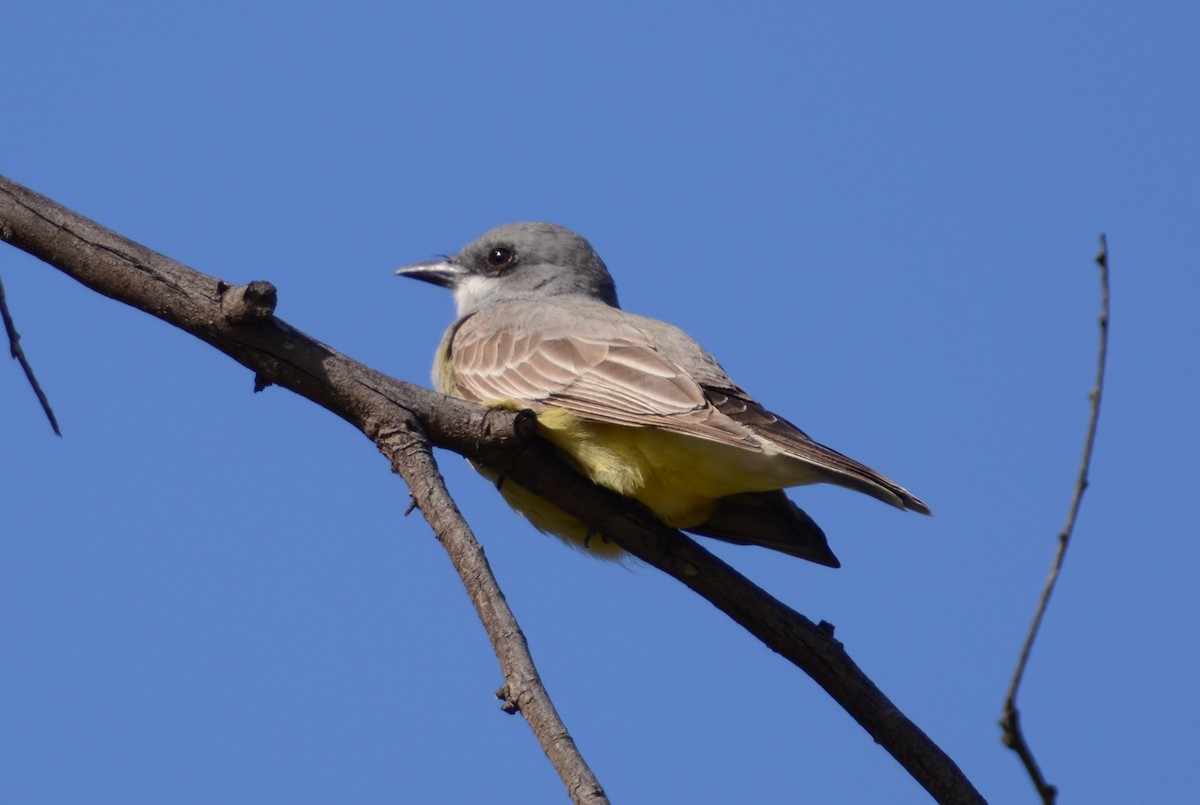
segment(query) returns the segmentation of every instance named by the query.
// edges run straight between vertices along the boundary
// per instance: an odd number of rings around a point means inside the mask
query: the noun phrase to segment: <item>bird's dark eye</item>
[[[495,247],[488,252],[486,259],[488,266],[494,269],[501,270],[510,267],[516,263],[516,255],[514,251],[507,247]]]

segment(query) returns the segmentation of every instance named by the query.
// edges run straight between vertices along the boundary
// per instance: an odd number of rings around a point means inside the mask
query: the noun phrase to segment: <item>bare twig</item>
[[[417,505],[448,553],[486,627],[505,679],[501,695],[506,712],[523,714],[564,783],[573,802],[591,805],[604,805],[609,802],[601,785],[584,759],[557,712],[540,678],[524,635],[499,586],[481,547],[448,492],[419,422],[413,421],[405,429],[387,429],[376,435],[376,443],[408,485]]]
[[[423,452],[414,446],[424,439],[492,467],[610,537],[637,556],[674,576],[720,608],[768,646],[807,672],[941,803],[979,803],[984,801],[954,763],[871,683],[831,634],[773,598],[686,537],[656,521],[632,501],[598,487],[570,470],[540,438],[530,443],[522,436],[525,414],[477,406],[390,378],[331,350],[270,315],[247,322],[221,316],[221,298],[231,287],[126,239],[14,183],[0,177],[0,237],[55,266],[91,288],[157,316],[205,340],[255,372],[257,387],[275,383],[302,395],[337,414],[377,443],[386,454]],[[424,475],[406,461],[396,461],[427,516],[438,507],[421,491]],[[535,732],[542,728],[531,717],[523,680],[509,680],[507,695],[524,713]],[[552,760],[558,751],[550,748],[561,736],[537,733]],[[453,525],[443,521],[437,528],[441,539]],[[565,781],[574,773],[558,769]],[[472,588],[472,598],[488,595]]]
[[[1008,689],[1002,716],[999,723],[1003,730],[1002,742],[1015,751],[1026,769],[1045,805],[1051,805],[1056,801],[1057,789],[1046,781],[1021,730],[1016,698],[1038,632],[1063,565],[1065,554],[1071,538],[1084,493],[1088,485],[1088,476],[1097,429],[1105,373],[1109,324],[1109,288],[1108,257],[1106,237],[1102,234],[1100,238],[1100,247],[1095,259],[1099,267],[1101,287],[1101,310],[1099,318],[1099,338],[1098,359],[1095,383],[1090,393],[1091,409],[1077,481],[1064,528],[1058,535],[1058,544],[1050,572],[1046,581]]]
[[[10,345],[10,352],[12,357],[18,360],[55,434],[61,437],[61,431],[48,399],[40,385],[20,345],[20,336],[16,328],[7,304],[3,283],[0,280],[0,312]]]

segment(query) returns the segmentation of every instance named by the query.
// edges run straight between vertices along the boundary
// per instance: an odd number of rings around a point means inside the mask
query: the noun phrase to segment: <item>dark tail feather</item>
[[[736,544],[762,546],[833,568],[840,567],[840,563],[829,547],[823,531],[807,514],[793,503],[782,491],[734,495],[722,499],[713,515],[701,525],[685,529],[690,532]]]

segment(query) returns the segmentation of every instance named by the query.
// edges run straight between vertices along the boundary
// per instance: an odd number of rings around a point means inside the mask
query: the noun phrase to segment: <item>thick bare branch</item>
[[[538,676],[528,646],[473,535],[446,492],[416,412],[440,404],[448,409],[441,424],[460,440],[492,426],[482,424],[485,411],[394,380],[344,357],[273,317],[277,294],[272,284],[260,280],[240,287],[209,277],[124,238],[0,176],[0,237],[57,267],[94,290],[137,307],[202,338],[255,372],[255,391],[276,383],[303,395],[350,422],[372,439],[403,477],[453,562],[493,643],[505,677],[505,684],[576,802],[600,805],[608,801],[556,712]],[[509,421],[499,444],[509,441],[516,433]]]
[[[676,577],[729,615],[774,650],[804,670],[828,692],[941,803],[978,803],[984,801],[954,763],[888,700],[852,662],[828,626],[818,626],[776,600],[685,536],[657,522],[635,503],[596,486],[569,470],[542,440],[527,441],[526,414],[486,409],[387,377],[340,354],[273,317],[222,316],[222,297],[235,289],[132,242],[12,182],[0,178],[0,236],[104,294],[124,301],[189,331],[255,371],[258,386],[274,383],[297,392],[347,420],[392,456],[393,440],[411,455],[410,440],[421,440],[418,422],[431,442],[490,466],[612,538],[636,556]],[[422,473],[399,465],[419,502]],[[509,693],[523,709],[522,685],[510,682]],[[557,737],[538,735],[545,748]]]

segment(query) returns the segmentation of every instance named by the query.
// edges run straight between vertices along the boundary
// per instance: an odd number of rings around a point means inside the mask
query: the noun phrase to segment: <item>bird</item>
[[[588,240],[563,226],[539,221],[504,224],[485,233],[453,255],[400,267],[395,273],[452,290],[457,311],[436,352],[432,377],[438,392],[489,406],[535,413],[538,435],[549,441],[570,466],[596,484],[639,502],[666,525],[729,543],[760,546],[830,567],[841,566],[820,526],[782,490],[821,481],[855,490],[902,509],[930,515],[929,507],[903,487],[865,465],[811,439],[803,430],[765,408],[729,377],[717,360],[681,328],[620,309],[613,277]],[[622,557],[622,549],[555,505],[482,465],[475,468],[495,482],[506,501],[540,530],[603,557]]]

